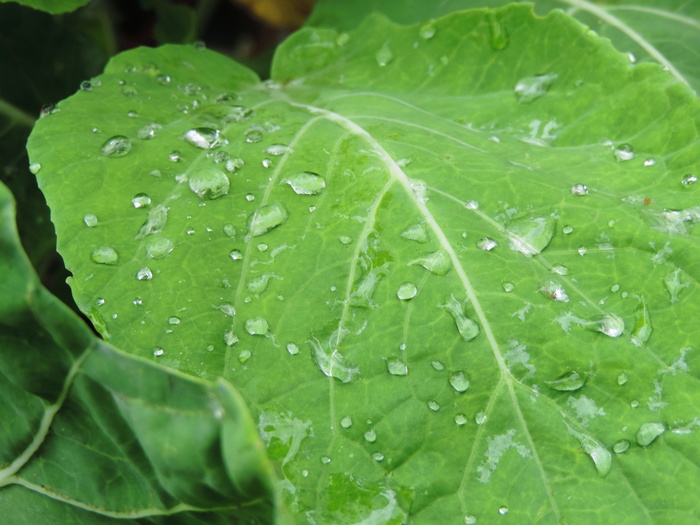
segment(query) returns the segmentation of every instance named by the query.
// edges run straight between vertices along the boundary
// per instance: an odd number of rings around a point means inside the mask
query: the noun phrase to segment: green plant
[[[693,86],[693,65],[668,73],[652,62],[637,63],[564,12],[534,15],[530,4],[447,13],[412,11],[420,19],[398,19],[393,3],[381,4],[402,26],[377,13],[353,19],[321,2],[307,27],[291,35],[276,51],[269,80],[202,46],[139,48],[114,56],[103,72],[39,119],[28,142],[31,167],[49,204],[75,301],[105,341],[99,340],[39,285],[11,227],[11,199],[3,194],[2,295],[3,418],[0,506],[19,523],[36,520],[95,523],[120,518],[137,522],[230,523],[241,517],[256,522],[343,523],[695,523],[698,517],[700,395],[698,391],[698,234],[699,104]],[[668,62],[686,64],[681,52]],[[594,5],[570,1],[579,11]]]

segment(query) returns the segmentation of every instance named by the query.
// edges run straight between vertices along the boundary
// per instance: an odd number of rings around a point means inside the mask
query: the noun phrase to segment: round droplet
[[[401,284],[397,291],[397,297],[401,300],[406,301],[412,299],[416,296],[418,291],[416,286],[413,283],[408,282]]]
[[[179,150],[173,150],[169,155],[168,157],[170,161],[175,162],[179,162],[181,158],[181,154]]]
[[[623,440],[618,441],[614,444],[612,448],[613,452],[617,454],[621,454],[628,450],[630,443],[628,440],[623,439]]]
[[[385,456],[380,452],[376,452],[372,454],[372,458],[376,461],[379,462],[383,461]]]
[[[245,163],[242,158],[235,157],[237,158],[230,159],[226,161],[225,165],[225,169],[230,172],[232,172],[243,167]]]
[[[230,330],[225,332],[223,337],[224,341],[227,346],[232,346],[236,344],[239,340],[238,336],[232,331]]]
[[[440,410],[440,406],[439,403],[433,400],[429,400],[427,404],[429,409],[434,412],[436,412]]]
[[[610,289],[611,292],[614,293],[618,292],[621,288],[621,285],[616,283],[617,284],[612,285]]]
[[[207,167],[197,171],[189,176],[188,186],[199,198],[207,200],[215,199],[228,194],[230,186],[230,182],[226,174],[222,171],[214,167]]]
[[[642,447],[647,447],[650,445],[665,432],[666,428],[664,424],[660,422],[647,422],[642,424],[636,434],[636,442]]]
[[[134,196],[131,201],[134,208],[143,208],[149,206],[151,203],[151,198],[147,194],[143,193],[139,193]]]
[[[587,251],[587,248],[584,246],[580,246],[577,251],[579,254],[579,255],[583,256],[586,255]]]
[[[219,130],[207,127],[196,127],[188,130],[182,137],[183,140],[196,147],[203,149],[212,149],[218,147],[226,142],[221,135]]]
[[[152,279],[153,275],[153,274],[150,268],[146,267],[143,267],[138,270],[136,275],[136,279],[140,281],[147,281]]]
[[[582,184],[577,184],[571,187],[571,194],[574,196],[583,196],[588,195],[588,187]]]
[[[98,219],[96,215],[91,213],[88,213],[84,215],[83,220],[86,226],[91,228],[94,227],[98,225]]]
[[[245,321],[245,329],[248,334],[253,335],[266,335],[269,331],[269,325],[267,321],[264,317],[257,316],[249,318]]]
[[[388,65],[394,59],[394,55],[388,44],[389,43],[384,43],[380,49],[375,53],[375,57],[376,61],[379,66],[384,67]]]
[[[429,20],[422,25],[419,29],[419,33],[420,37],[426,40],[433,38],[436,33],[436,29],[435,20]]]
[[[296,194],[301,195],[315,195],[320,193],[325,189],[326,185],[325,179],[316,173],[304,171],[305,172],[300,172],[285,178],[282,182],[289,185]]]
[[[84,91],[91,91],[93,87],[93,84],[89,81],[82,81],[80,85],[80,89]]]
[[[132,147],[130,139],[122,135],[117,135],[110,138],[102,145],[101,150],[102,155],[113,158],[125,157],[130,151]]]
[[[172,241],[168,238],[157,236],[149,236],[145,246],[146,252],[146,256],[153,259],[163,259],[169,255],[173,251],[174,247]]]
[[[276,203],[263,206],[254,212],[249,219],[248,224],[249,232],[253,237],[262,235],[283,224],[287,221],[289,215],[285,207],[282,204]]]
[[[92,261],[98,264],[111,265],[117,264],[118,260],[118,254],[115,249],[107,246],[101,246],[92,250],[91,257]]]
[[[465,425],[468,421],[466,415],[462,413],[459,413],[454,416],[454,420],[457,425],[461,426]]]
[[[258,143],[262,141],[264,137],[264,132],[261,128],[255,127],[246,131],[245,136],[245,141],[249,143]]]
[[[693,184],[697,182],[698,178],[696,175],[692,174],[687,174],[683,176],[682,181],[681,181],[683,185],[688,186]],[[33,170],[32,173],[36,173]],[[31,165],[30,168],[31,170]]]
[[[572,233],[574,230],[573,226],[567,225],[562,228],[562,232],[567,235]]]
[[[503,290],[508,293],[512,292],[515,288],[515,285],[511,282],[505,282],[501,285],[503,286]]]
[[[293,343],[289,343],[285,346],[287,350],[290,355],[296,355],[298,354],[300,349],[299,348],[297,344]]]
[[[261,163],[264,168],[270,168],[272,165],[273,164],[271,159],[266,158],[262,160]]]
[[[622,386],[626,384],[628,380],[628,378],[626,374],[624,373],[620,373],[617,377],[617,384],[620,386]]]
[[[458,371],[450,374],[449,378],[449,382],[456,392],[461,393],[465,392],[469,388],[470,382],[469,376],[466,372],[462,371]]]
[[[29,169],[32,174],[38,174],[41,168],[41,165],[42,164],[34,162],[36,163],[32,163],[29,165]]]
[[[241,260],[243,257],[242,251],[235,249],[228,253],[232,260]]]
[[[252,353],[248,350],[244,350],[239,353],[238,359],[241,364],[245,363],[248,359],[249,360],[252,355]]]
[[[498,510],[498,513],[501,515],[505,515],[507,514],[509,509],[505,506],[501,506]]]
[[[485,237],[478,241],[476,245],[478,249],[486,251],[490,251],[497,247],[498,245],[496,241],[487,237]]]
[[[168,324],[172,325],[176,325],[180,324],[181,320],[179,317],[175,316],[172,316],[168,318]]]
[[[486,422],[487,416],[487,415],[485,411],[481,410],[482,411],[477,412],[475,416],[475,422],[477,425],[481,425]]]
[[[377,439],[377,435],[375,429],[371,429],[364,433],[364,437],[367,442],[374,443]]]
[[[627,161],[633,159],[635,155],[633,147],[629,144],[621,144],[614,149],[614,156],[618,162],[623,161]]]
[[[320,459],[321,463],[324,464],[328,464],[332,461],[330,457],[326,456],[322,456]]]
[[[158,347],[153,350],[153,355],[156,357],[162,356],[164,354],[164,350],[162,348]]]
[[[137,131],[137,137],[142,140],[149,140],[154,138],[158,132],[163,127],[160,125],[155,123],[151,123],[141,128]]]
[[[353,423],[352,419],[348,414],[341,419],[340,424],[342,428],[347,429],[351,428]]]
[[[387,369],[390,374],[396,376],[406,376],[408,373],[408,367],[405,362],[395,357],[391,357],[387,359]]]

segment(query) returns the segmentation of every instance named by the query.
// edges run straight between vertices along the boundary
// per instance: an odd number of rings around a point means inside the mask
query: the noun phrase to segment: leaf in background
[[[10,2],[15,3],[52,14],[58,14],[70,12],[88,4],[90,0],[0,0],[0,3],[5,3]]]
[[[691,86],[696,92],[700,92],[700,3],[683,0],[535,0],[534,5],[537,13],[544,15],[554,9],[562,9],[603,36],[611,39],[618,50],[629,54],[630,60],[644,62],[651,61],[659,63],[670,71],[675,77]],[[365,0],[350,2],[339,0],[319,0],[307,22],[307,26],[330,27],[340,30],[348,30],[357,26],[367,13],[374,11],[383,13],[393,21],[404,24],[411,24],[465,9],[503,6],[509,4],[511,0],[452,0],[445,2],[427,2],[420,0]]]
[[[496,11],[477,10],[403,28],[375,15],[351,33],[309,28],[292,36],[277,53],[271,83],[263,83],[227,58],[205,50],[170,46],[124,53],[109,63],[98,90],[73,96],[39,123],[28,144],[32,160],[43,165],[38,176],[49,201],[77,301],[106,337],[131,352],[200,377],[224,377],[238,387],[255,413],[262,438],[282,475],[285,497],[299,521],[323,523],[398,523],[491,522],[506,514],[514,523],[693,522],[699,514],[693,487],[700,474],[698,366],[698,232],[698,101],[692,92],[654,64],[635,64],[560,11],[539,19],[524,5]]]
[[[232,0],[233,2],[242,6],[250,10],[256,16],[271,26],[281,28],[295,29],[301,26],[305,21],[309,15],[316,0]]]
[[[215,523],[246,517],[257,523],[271,523],[276,513],[272,473],[253,422],[243,401],[227,382],[205,383],[122,353],[94,337],[80,319],[41,286],[20,246],[14,223],[14,208],[10,192],[0,183],[0,368],[3,378],[0,387],[0,507],[4,523],[99,523],[114,522],[106,518],[122,518],[133,524],[143,516],[157,522],[162,515],[183,523],[199,523],[202,518]]]

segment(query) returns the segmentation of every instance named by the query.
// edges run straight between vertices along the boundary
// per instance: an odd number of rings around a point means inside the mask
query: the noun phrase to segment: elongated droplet
[[[264,150],[267,154],[275,156],[279,156],[283,155],[292,151],[290,147],[286,145],[282,144],[272,144]]]
[[[569,426],[569,431],[579,442],[583,451],[590,456],[593,461],[599,476],[603,477],[607,475],[611,469],[612,465],[612,455],[608,449],[604,445],[593,438],[590,435],[578,432],[570,427]]]
[[[207,167],[197,171],[189,176],[189,188],[202,199],[209,200],[215,199],[228,194],[230,186],[230,182],[226,174],[222,171],[213,167]]]
[[[464,314],[463,305],[452,295],[446,304],[440,306],[447,309],[453,317],[459,333],[466,342],[473,340],[479,333],[479,325]]]
[[[631,335],[631,340],[634,345],[638,347],[644,346],[650,338],[652,332],[651,317],[644,298],[641,298],[639,303],[634,312],[635,322]]]
[[[122,135],[117,135],[110,138],[102,145],[101,150],[102,155],[113,158],[125,157],[130,151],[132,147],[130,139]]]
[[[379,66],[384,67],[388,65],[393,59],[394,55],[388,44],[389,43],[384,43],[380,49],[375,53],[375,58]]]
[[[285,207],[282,204],[276,203],[263,206],[254,212],[249,219],[248,224],[249,233],[253,236],[257,236],[262,235],[283,224],[287,221],[289,215]]]
[[[323,345],[315,338],[308,341],[312,348],[311,355],[314,362],[324,375],[338,379],[344,383],[348,383],[360,376],[360,369],[349,363],[333,344]]]
[[[510,248],[519,251],[529,257],[541,253],[550,243],[555,233],[556,221],[550,217],[546,218],[523,218],[514,220],[508,225],[507,229],[510,235]]]
[[[610,337],[615,338],[621,336],[624,331],[624,321],[618,316],[614,314],[606,314],[601,318],[593,322],[589,325],[587,325],[588,328],[602,333]]]
[[[290,176],[284,179],[283,182],[289,185],[296,194],[301,195],[315,195],[321,193],[325,189],[326,185],[325,179],[316,173],[303,171]]]
[[[396,376],[406,376],[408,373],[408,366],[401,360],[395,357],[391,357],[387,359],[387,369],[390,374]]]
[[[586,376],[573,369],[572,371],[565,373],[555,380],[545,381],[545,384],[550,388],[557,391],[566,392],[572,392],[581,389],[585,384],[586,380]]]
[[[523,78],[517,82],[514,88],[515,93],[520,103],[530,103],[541,97],[547,92],[554,81],[558,78],[558,74],[547,74],[545,75],[529,76]]]
[[[484,237],[476,243],[477,248],[484,251],[490,251],[497,247],[498,245],[496,241],[490,238]]]
[[[436,275],[444,275],[448,273],[452,266],[450,258],[446,251],[442,250],[439,250],[409,262],[408,265],[419,265],[423,267],[427,270]]]
[[[636,442],[642,447],[647,447],[650,445],[665,432],[666,428],[664,424],[660,422],[646,422],[641,425],[636,434]]]
[[[571,187],[571,194],[578,197],[588,195],[588,187],[582,184],[577,184]]]
[[[621,454],[625,452],[625,451],[629,449],[630,443],[628,440],[623,439],[616,442],[613,446],[613,452],[616,454]]]
[[[414,224],[405,229],[401,234],[401,237],[405,239],[414,241],[422,244],[427,242],[429,240],[428,235],[426,228],[423,224],[417,223],[419,224]]]
[[[183,140],[196,147],[203,149],[213,149],[223,144],[224,140],[220,135],[220,131],[209,127],[199,127],[188,130],[183,136]]]
[[[107,246],[101,246],[92,250],[91,257],[92,261],[98,264],[111,265],[116,265],[118,261],[118,254],[114,248]]]
[[[489,11],[488,16],[490,35],[490,42],[491,48],[497,51],[504,50],[508,43],[508,35],[502,19],[492,11]]]

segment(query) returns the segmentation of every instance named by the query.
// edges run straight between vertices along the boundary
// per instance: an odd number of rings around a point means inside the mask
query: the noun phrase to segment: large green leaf
[[[659,62],[681,81],[693,87],[696,92],[700,92],[700,3],[678,0],[531,0],[537,12],[544,15],[554,9],[562,9],[604,36],[610,38],[619,50],[629,53],[630,60]],[[306,24],[313,26],[327,26],[342,30],[348,30],[357,26],[367,13],[374,11],[380,12],[397,22],[405,24],[414,23],[441,16],[458,10],[481,7],[500,7],[508,4],[510,0],[453,0],[438,2],[429,2],[421,0],[362,0],[351,2],[340,0],[320,0]]]
[[[19,244],[14,225],[14,208],[10,192],[0,183],[0,371],[0,510],[4,524],[106,523],[117,517],[132,523],[160,523],[165,515],[169,523],[228,523],[235,518],[248,518],[253,523],[271,523],[277,514],[272,474],[254,423],[240,397],[223,379],[211,385],[127,355],[97,339],[76,315],[42,288]]]
[[[694,523],[698,518],[700,396],[698,389],[698,233],[698,102],[692,91],[654,64],[635,64],[560,11],[539,19],[525,5],[501,10],[465,12],[406,28],[375,15],[351,33],[309,28],[293,35],[276,54],[272,82],[261,83],[248,71],[216,53],[184,47],[141,49],[115,57],[93,91],[76,94],[39,122],[28,146],[50,205],[77,302],[106,337],[132,353],[201,377],[224,377],[238,387],[256,414],[258,427],[279,470],[286,499],[301,523],[452,523],[508,519],[515,523]]]

